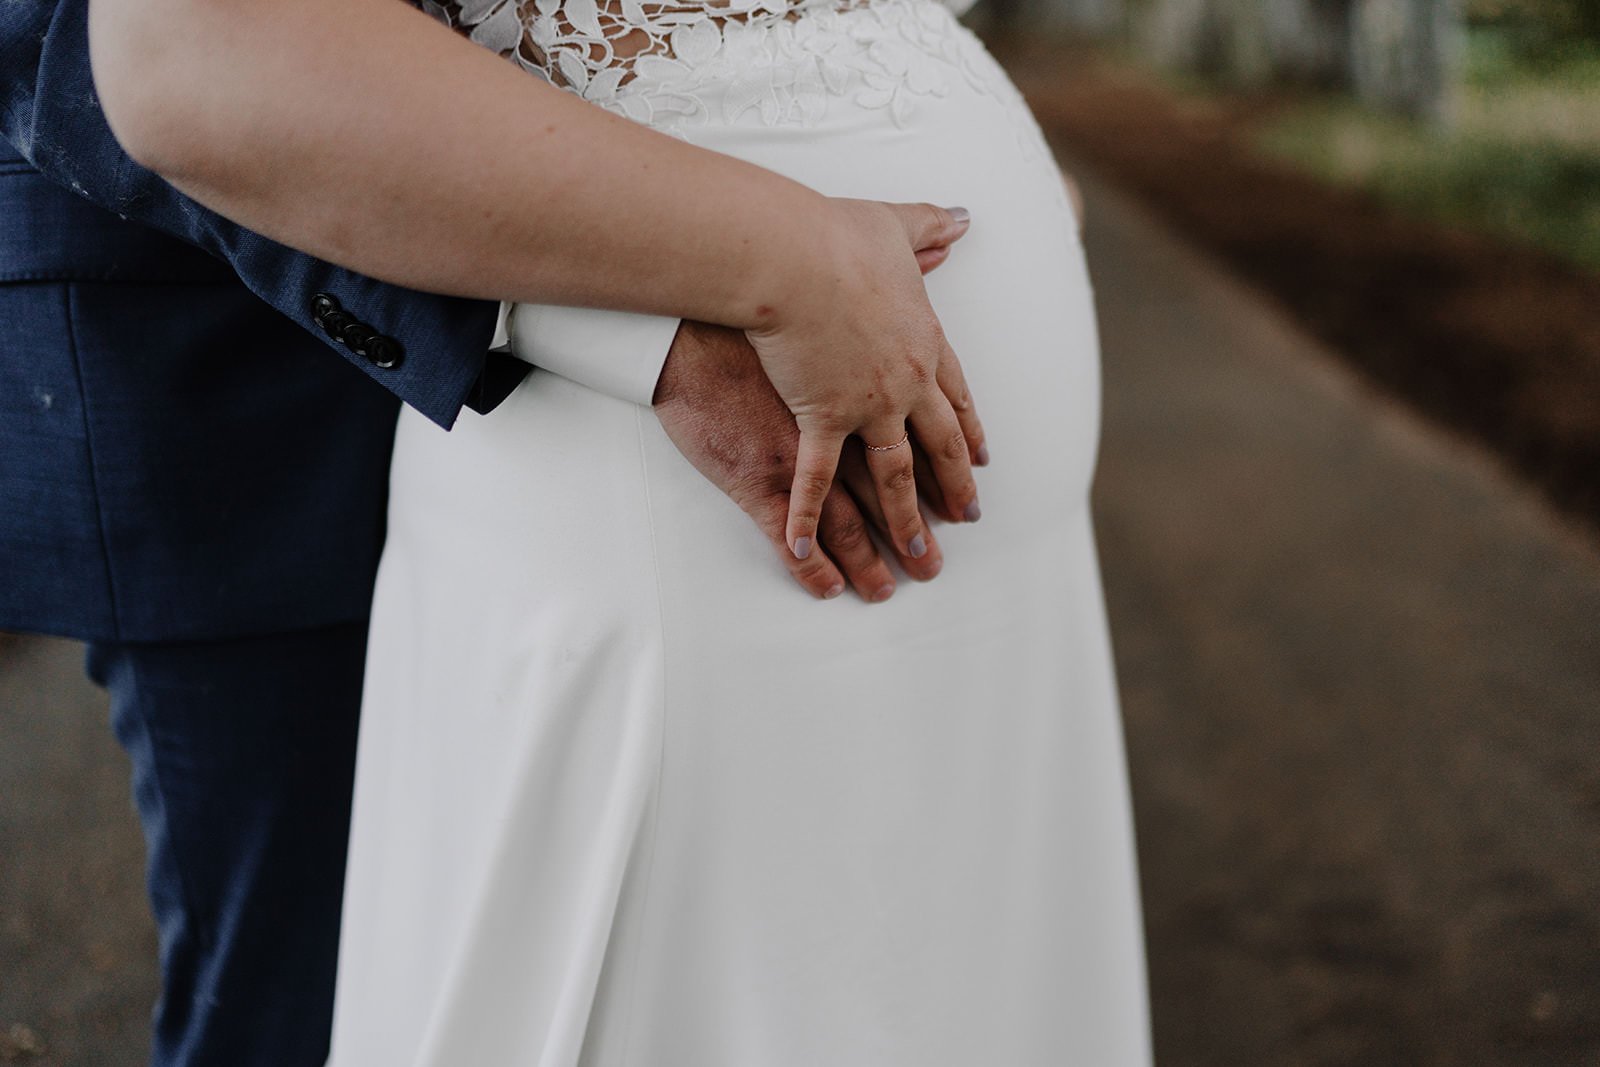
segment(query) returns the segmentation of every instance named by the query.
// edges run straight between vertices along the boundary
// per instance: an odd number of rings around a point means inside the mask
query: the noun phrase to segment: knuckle
[[[809,560],[795,560],[790,573],[794,574],[795,580],[809,589],[821,593],[834,583],[834,577],[829,572],[829,565],[818,558],[814,557]]]
[[[836,516],[830,523],[825,537],[830,548],[842,552],[857,552],[868,543],[869,537],[865,522],[858,514]]]
[[[908,464],[897,467],[887,473],[882,480],[885,489],[894,494],[901,494],[915,490],[915,475],[914,468]]]
[[[806,429],[832,437],[842,436],[848,432],[851,420],[847,410],[831,406],[807,414]]]
[[[757,473],[743,472],[730,477],[726,484],[726,492],[748,510],[753,506],[765,508],[773,495],[773,488],[768,479]]]
[[[960,462],[968,459],[968,441],[966,435],[958,429],[951,433],[947,434],[940,451],[943,458],[951,462]]]
[[[794,490],[808,500],[819,500],[826,495],[832,484],[832,478],[819,471],[812,470],[800,472],[794,482]]]
[[[751,508],[747,509],[760,527],[778,544],[785,547],[785,532],[789,514],[786,495],[770,495],[763,498],[759,504]]]

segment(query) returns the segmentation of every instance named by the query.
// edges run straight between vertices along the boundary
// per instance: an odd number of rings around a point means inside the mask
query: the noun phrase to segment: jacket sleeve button
[[[355,318],[347,313],[339,310],[335,310],[324,315],[319,324],[326,334],[335,340],[342,340],[343,331],[348,327],[357,324]]]
[[[373,336],[366,341],[362,354],[375,366],[381,369],[390,369],[399,365],[403,359],[403,351],[398,341],[391,337],[379,334]]]
[[[365,349],[368,342],[377,336],[376,332],[363,323],[356,321],[350,321],[339,328],[337,335],[338,341],[348,347],[357,354],[363,356],[367,354]]]
[[[311,307],[313,320],[320,326],[328,314],[341,310],[341,306],[337,299],[328,293],[318,293],[312,298]]]

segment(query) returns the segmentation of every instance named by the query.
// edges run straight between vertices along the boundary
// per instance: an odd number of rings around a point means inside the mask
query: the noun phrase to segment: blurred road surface
[[[146,1062],[149,1016],[156,994],[154,929],[143,898],[143,848],[131,802],[127,760],[110,734],[106,696],[84,679],[82,648],[71,642],[0,636],[0,1063],[80,1067],[136,1067]]]
[[[1420,423],[1404,408],[1370,390],[1267,305],[1106,188],[1092,189],[1089,246],[1104,330],[1106,424],[1096,491],[1098,528],[1130,744],[1148,927],[1158,1060],[1164,1067],[1287,1065],[1528,1067],[1600,1065],[1600,554],[1593,538],[1568,531],[1489,457]]]
[[[1127,721],[1141,846],[1158,1057],[1162,1067],[1466,1065],[1481,1067],[1600,1064],[1600,555],[1591,538],[1568,531],[1491,459],[1432,429],[1359,383],[1261,299],[1184,246],[1120,195],[1089,181],[1089,243],[1105,343],[1105,436],[1095,504]],[[141,852],[127,797],[126,767],[108,734],[103,700],[82,681],[78,649],[61,641],[0,640],[0,1062],[117,1067],[141,1063],[155,944],[140,896]]]

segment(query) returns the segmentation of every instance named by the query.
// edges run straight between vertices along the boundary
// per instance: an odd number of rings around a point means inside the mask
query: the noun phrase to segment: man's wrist
[[[511,350],[517,358],[609,396],[649,407],[680,323],[678,318],[617,311],[516,303],[509,314],[507,324]]]
[[[658,406],[669,401],[675,394],[676,376],[674,372],[681,352],[681,345],[688,343],[686,337],[693,332],[694,321],[685,319],[680,321],[657,379],[652,395],[651,406]]]

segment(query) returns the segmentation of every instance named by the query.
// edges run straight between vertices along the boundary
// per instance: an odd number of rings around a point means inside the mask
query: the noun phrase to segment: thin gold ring
[[[888,446],[877,446],[863,442],[868,451],[877,452],[883,452],[892,451],[908,443],[909,437],[908,429],[897,442]]]

